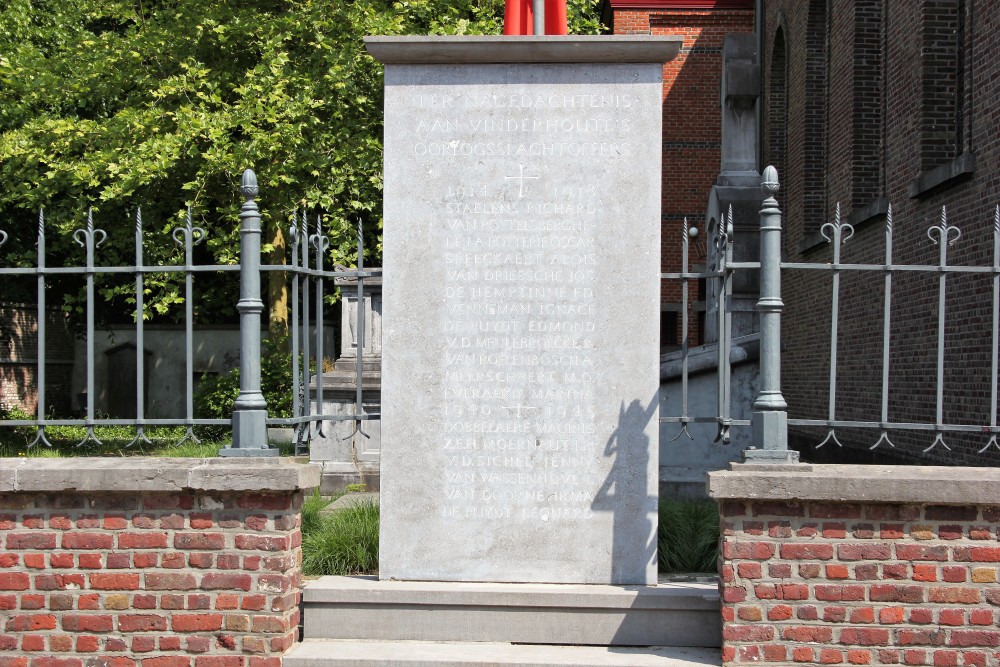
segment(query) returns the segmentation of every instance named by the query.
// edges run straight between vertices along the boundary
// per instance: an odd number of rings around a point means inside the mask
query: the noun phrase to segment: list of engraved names
[[[445,293],[438,324],[442,333],[436,446],[441,479],[439,515],[465,521],[504,522],[585,521],[593,517],[595,492],[601,487],[607,424],[599,424],[599,386],[608,379],[599,359],[601,241],[604,189],[601,164],[608,160],[627,160],[633,151],[629,118],[620,112],[638,104],[638,99],[626,94],[494,94],[480,92],[413,96],[411,158],[434,169],[438,163],[449,176],[434,197],[441,204],[435,272]]]

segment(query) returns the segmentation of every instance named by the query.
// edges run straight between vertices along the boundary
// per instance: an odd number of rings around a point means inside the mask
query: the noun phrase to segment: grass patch
[[[332,502],[335,498],[321,496],[318,487],[313,493],[305,498],[302,509],[301,529],[303,541],[322,527],[322,517],[320,513],[324,508]]]
[[[711,500],[683,500],[661,499],[659,505],[658,557],[659,571],[665,573],[715,573],[717,569],[719,530],[719,517],[717,504]]]
[[[303,514],[302,566],[303,573],[310,576],[336,575],[373,574],[378,572],[379,523],[379,505],[372,500],[361,501],[354,505],[324,516],[314,507],[320,503],[315,495],[306,502],[313,505],[309,511],[312,515],[307,521],[305,508]]]
[[[186,429],[174,427],[146,428],[145,433],[150,442],[135,442],[135,429],[124,426],[94,427],[94,435],[101,444],[87,438],[87,432],[84,427],[72,426],[50,426],[45,428],[45,435],[53,447],[40,443],[28,447],[35,437],[35,429],[30,427],[0,428],[0,457],[56,458],[90,456],[143,456],[204,458],[217,456],[219,450],[225,443],[208,441],[194,442],[189,439],[185,440]]]

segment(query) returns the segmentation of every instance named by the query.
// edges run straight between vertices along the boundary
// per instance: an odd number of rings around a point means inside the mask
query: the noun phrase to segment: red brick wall
[[[1000,585],[997,577],[1000,564],[1000,506],[921,505],[838,502],[724,500],[720,503],[723,530],[720,587],[723,598],[723,657],[725,665],[753,663],[952,665],[1000,665]]]
[[[992,264],[992,215],[1000,194],[1000,66],[989,54],[1000,52],[1000,16],[982,3],[910,0],[767,0],[764,21],[765,118],[782,102],[769,93],[775,35],[780,27],[787,47],[787,140],[779,199],[784,215],[784,250],[789,261],[830,262],[831,248],[813,235],[821,223],[831,221],[839,201],[844,220],[856,222],[855,236],[843,248],[842,262],[884,263],[884,215],[866,221],[852,216],[882,197],[893,203],[895,263],[937,264],[938,248],[926,235],[946,204],[949,222],[961,228],[962,238],[949,249],[951,264]],[[936,403],[937,275],[897,273],[893,281],[889,421],[934,423]],[[792,418],[826,419],[828,393],[831,275],[788,271],[784,280],[782,389]],[[991,318],[991,284],[988,276],[948,278],[944,394],[945,424],[989,425]],[[881,401],[882,274],[853,272],[842,274],[836,418],[879,422]],[[895,432],[895,450],[883,445],[874,455],[889,453],[895,459],[951,464],[996,465],[1000,457],[996,449],[979,454],[987,439],[977,434],[945,437],[952,452],[940,446],[926,453],[934,434]],[[962,82],[957,81],[948,54],[924,48],[935,14],[965,6],[966,57]],[[808,456],[822,460],[869,457],[868,450],[878,439],[878,431],[839,432],[847,451],[832,446],[815,451],[826,430],[792,429],[792,436]],[[961,151],[975,155],[976,168],[971,177],[913,197],[910,188],[929,167],[945,164]],[[954,140],[946,151],[932,118],[943,98],[953,99],[957,89],[962,97],[962,133],[946,126],[942,131]],[[816,30],[825,31],[821,55],[829,79],[820,88],[807,69],[815,63]],[[764,133],[763,154],[773,160],[772,133]],[[819,129],[814,108],[826,105]]]
[[[277,493],[208,492],[193,493],[34,493],[0,494],[0,667],[21,667],[105,665],[111,667],[279,667],[281,654],[297,640],[301,553],[300,514],[302,491]]]
[[[615,10],[612,1],[613,19],[611,27],[615,35],[647,34],[683,37],[683,43],[679,55],[664,66],[663,113],[662,264],[664,273],[681,271],[682,227],[685,218],[702,232],[691,248],[691,264],[704,263],[705,213],[709,192],[719,174],[721,163],[721,117],[719,94],[722,66],[722,45],[725,34],[753,32],[754,14],[751,3],[747,9],[687,9],[661,5],[642,10],[630,9]],[[679,281],[664,281],[662,288],[662,303],[681,305],[681,288]],[[690,314],[692,344],[697,343],[697,315],[692,307]],[[690,298],[693,303],[698,297],[693,284]],[[681,338],[679,316],[677,338]]]

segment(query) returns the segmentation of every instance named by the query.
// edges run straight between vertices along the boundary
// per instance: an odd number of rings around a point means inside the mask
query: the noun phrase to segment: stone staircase
[[[283,657],[283,667],[367,666],[408,667],[529,665],[541,667],[572,666],[691,667],[701,665],[720,665],[721,626],[718,593],[715,583],[665,582],[655,586],[463,583],[380,581],[373,577],[324,577],[308,584],[303,593],[304,641]]]

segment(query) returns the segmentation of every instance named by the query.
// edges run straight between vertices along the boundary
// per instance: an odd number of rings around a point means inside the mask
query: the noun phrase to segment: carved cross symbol
[[[516,417],[519,418],[523,415],[521,415],[522,410],[528,411],[537,409],[537,407],[518,405],[514,406],[502,406],[506,409],[516,409]]]
[[[520,173],[518,176],[509,176],[505,177],[505,180],[519,180],[519,198],[523,198],[523,186],[525,180],[537,180],[540,176],[524,176],[524,165],[519,163]]]

